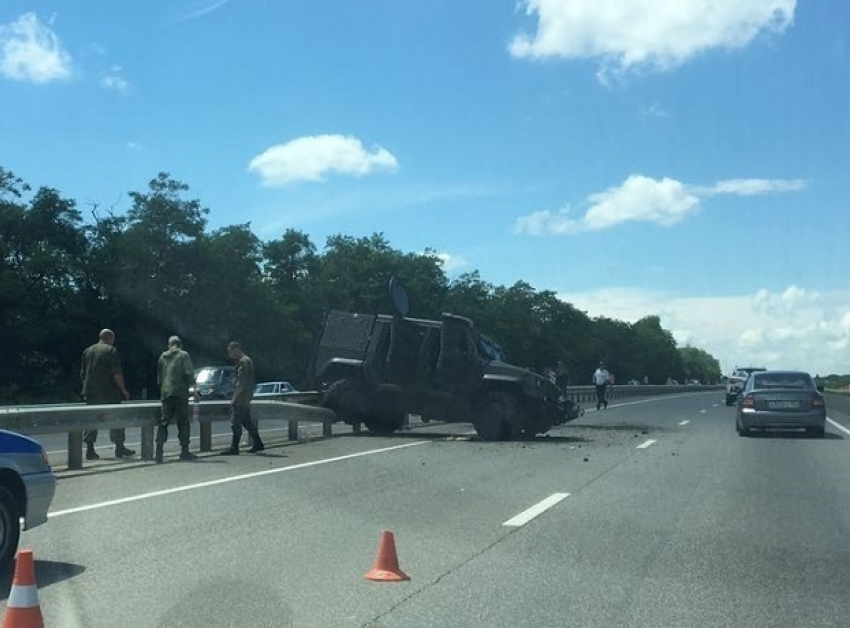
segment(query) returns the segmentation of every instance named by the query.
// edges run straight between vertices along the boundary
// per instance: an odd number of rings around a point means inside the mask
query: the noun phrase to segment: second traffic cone
[[[6,611],[3,617],[2,628],[44,628],[43,619],[38,599],[35,577],[33,554],[32,550],[19,550],[16,559],[14,577],[10,594],[6,604]]]
[[[403,581],[410,580],[409,576],[400,570],[393,533],[389,531],[383,531],[379,543],[378,552],[374,566],[365,576],[367,580],[382,581]]]

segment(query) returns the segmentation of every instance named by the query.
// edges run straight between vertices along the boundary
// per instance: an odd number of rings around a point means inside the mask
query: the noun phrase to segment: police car
[[[23,529],[27,530],[47,522],[47,514],[55,493],[56,479],[49,464],[44,448],[36,441],[22,435],[4,430],[0,430],[0,569],[5,569],[12,561],[16,553],[23,519]]]

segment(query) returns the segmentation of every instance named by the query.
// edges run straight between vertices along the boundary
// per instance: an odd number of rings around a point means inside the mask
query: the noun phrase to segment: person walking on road
[[[222,451],[220,455],[238,455],[243,428],[248,432],[252,440],[252,446],[248,451],[254,453],[264,450],[264,445],[261,439],[256,425],[251,418],[250,407],[256,382],[253,363],[247,354],[245,354],[238,342],[233,341],[228,344],[227,349],[228,357],[236,362],[236,381],[235,390],[230,403],[231,413],[232,442],[230,447]]]
[[[598,367],[593,375],[593,383],[596,388],[597,402],[596,406],[597,412],[601,408],[607,409],[608,403],[606,396],[606,392],[610,381],[610,376],[608,372],[605,368],[604,362],[600,362]]]
[[[99,334],[99,342],[86,348],[82,355],[80,375],[82,383],[82,395],[87,405],[115,404],[130,398],[125,384],[119,354],[114,345],[115,335],[111,329],[102,329]],[[110,429],[110,439],[115,445],[115,458],[131,457],[136,452],[125,447],[125,429]],[[84,431],[83,439],[86,445],[86,460],[97,460],[101,458],[94,449],[98,434],[97,430]]]
[[[168,438],[168,429],[172,421],[176,422],[179,442],[181,449],[180,459],[186,461],[194,460],[198,457],[189,451],[189,405],[190,389],[195,383],[194,370],[190,355],[182,349],[181,339],[177,336],[171,336],[168,341],[168,348],[159,357],[157,367],[157,382],[161,395],[161,413],[156,437],[155,462],[159,464],[163,463],[163,447]]]

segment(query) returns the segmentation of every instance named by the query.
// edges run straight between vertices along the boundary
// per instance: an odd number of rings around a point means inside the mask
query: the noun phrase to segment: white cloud
[[[434,255],[440,260],[440,262],[443,269],[446,273],[452,273],[470,265],[464,257],[448,254],[450,253],[441,252]]]
[[[130,83],[121,76],[122,68],[117,65],[112,65],[110,69],[109,73],[103,76],[101,80],[101,85],[108,89],[113,89],[124,94],[128,93],[130,89]]]
[[[40,21],[35,13],[26,13],[14,22],[0,25],[0,74],[8,79],[40,83],[46,83],[70,78],[72,74],[72,59],[62,45],[54,31],[46,24]]]
[[[746,363],[761,363],[770,368],[797,368],[821,374],[850,372],[850,290],[815,292],[793,285],[779,292],[760,290],[752,295],[733,295],[710,297],[691,297],[663,292],[621,288],[614,288],[582,293],[563,293],[558,296],[594,316],[602,315],[632,322],[651,314],[659,315],[665,328],[670,329],[679,344],[689,342],[708,351],[727,369]]]
[[[520,5],[528,16],[536,17],[536,28],[533,33],[518,33],[511,42],[508,49],[514,57],[537,59],[553,58],[597,60],[600,65],[599,76],[604,82],[610,74],[621,74],[646,68],[664,71],[676,68],[695,56],[712,49],[735,49],[747,46],[761,33],[782,33],[793,24],[796,0],[679,0],[663,2],[655,0],[525,0]]]
[[[629,176],[621,185],[589,196],[587,202],[588,208],[583,216],[574,218],[569,208],[554,212],[549,210],[537,211],[517,219],[514,226],[515,233],[537,236],[546,234],[563,235],[607,229],[628,222],[647,222],[669,227],[697,213],[700,209],[704,198],[719,195],[731,195],[748,196],[772,193],[799,191],[805,187],[803,180],[764,179],[738,179],[722,181],[710,186],[689,186],[671,178],[654,179],[643,175],[634,174]]]
[[[648,106],[640,109],[639,112],[640,117],[647,118],[663,119],[672,117],[672,114],[665,110],[659,103],[655,102]]]
[[[221,8],[227,4],[228,0],[215,0],[211,2],[198,3],[194,2],[197,8],[180,17],[175,20],[176,23],[184,22],[205,16]]]
[[[142,152],[143,148],[139,143],[133,141],[129,141],[124,145],[129,151],[137,153]]]
[[[248,169],[260,175],[263,184],[270,186],[280,186],[299,181],[322,181],[329,173],[334,173],[361,176],[378,171],[395,171],[398,167],[397,158],[381,146],[376,146],[371,150],[367,150],[359,139],[351,136],[333,135],[318,135],[298,138],[283,144],[272,146],[251,160]]]

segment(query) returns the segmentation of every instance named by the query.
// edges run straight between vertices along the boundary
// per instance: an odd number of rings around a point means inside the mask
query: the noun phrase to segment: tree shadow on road
[[[70,563],[40,560],[35,560],[35,574],[36,584],[38,588],[45,587],[52,584],[64,581],[82,574],[85,570],[84,566]],[[0,601],[4,601],[8,599],[12,583],[14,570],[14,565],[8,569],[4,569],[0,575]]]

